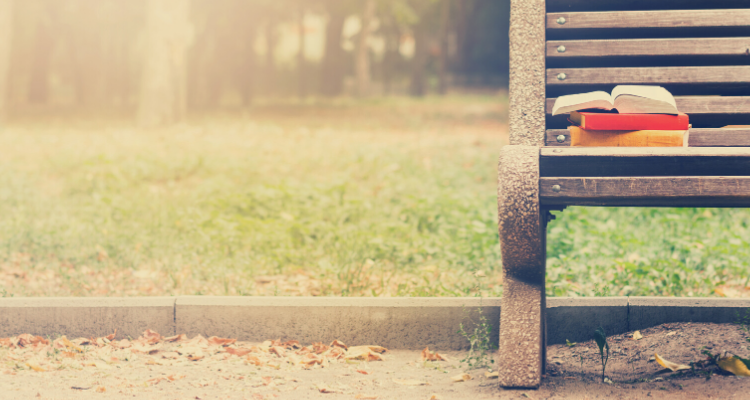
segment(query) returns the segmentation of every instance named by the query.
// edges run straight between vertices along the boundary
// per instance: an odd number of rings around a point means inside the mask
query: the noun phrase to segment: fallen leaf
[[[28,367],[37,372],[46,372],[47,370],[39,365],[38,363],[31,361],[30,361],[25,364],[28,366]]]
[[[358,369],[355,371],[361,374],[368,375],[371,373],[367,371],[362,369]]]
[[[175,374],[171,375],[168,375],[167,378],[168,380],[173,381],[180,380],[186,377],[184,376],[186,375],[180,375]]]
[[[179,353],[175,352],[165,352],[161,354],[162,358],[167,359],[178,359],[179,355]]]
[[[154,331],[149,329],[147,329],[137,341],[147,344],[154,344],[158,343],[162,339],[161,335]]]
[[[421,386],[428,385],[428,383],[427,382],[411,379],[402,380],[400,379],[393,379],[393,383],[394,382],[401,385],[410,386]]]
[[[347,360],[374,361],[382,361],[384,357],[379,354],[381,352],[371,349],[374,347],[379,347],[377,346],[357,346],[349,348],[344,358]],[[386,349],[380,348],[384,350]]]
[[[424,361],[448,361],[446,357],[436,352],[430,352],[428,347],[427,347],[422,351],[421,356],[421,360]]]
[[[112,367],[105,362],[100,360],[96,360],[92,361],[88,361],[81,364],[85,367],[95,367],[101,369],[111,369]]]
[[[246,358],[247,361],[245,362],[259,366],[263,365],[263,362],[257,357],[252,355],[248,355]]]
[[[338,340],[334,340],[330,345],[330,347],[337,347],[342,348],[345,350],[349,349],[348,348],[344,343]]]
[[[485,372],[485,378],[492,379],[494,379],[498,378],[499,374],[498,371],[491,372],[487,371],[489,372]]]
[[[111,341],[115,339],[117,331],[117,329],[115,329],[114,333],[104,337],[106,339],[109,341]]]
[[[319,342],[317,343],[313,343],[312,346],[312,351],[316,353],[317,354],[321,354],[329,349],[329,347]]]
[[[655,352],[654,357],[655,359],[659,364],[665,368],[669,369],[674,372],[682,370],[690,370],[691,368],[690,366],[682,364],[677,364],[669,361],[662,358],[657,354]]]
[[[442,396],[441,396],[437,394],[432,394],[429,400],[443,400]]]
[[[339,392],[335,390],[330,388],[328,385],[324,384],[320,383],[322,384],[317,384],[316,387],[318,389],[320,393],[337,393]]]
[[[81,352],[83,351],[81,347],[76,345],[69,340],[66,336],[62,336],[53,342],[53,346],[57,348],[65,348],[72,349],[76,351]]]
[[[102,386],[98,386],[96,389],[97,394],[98,393],[102,393],[106,392],[106,387]]]
[[[225,346],[227,346],[236,342],[238,340],[236,339],[221,338],[214,336],[212,336],[207,339],[209,343],[216,345]]]
[[[742,360],[737,357],[731,356],[733,357],[724,357],[719,360],[718,364],[720,368],[737,376],[750,376],[750,371]]]
[[[377,400],[379,396],[375,395],[367,395],[359,393],[355,397],[355,399],[362,400]]]
[[[20,347],[37,346],[35,345],[41,344],[46,345],[50,342],[40,336],[34,336],[30,334],[22,334],[17,337],[17,345]]]
[[[472,378],[469,374],[465,373],[464,373],[451,377],[451,380],[454,382],[462,382],[467,381],[472,379]]]
[[[187,340],[187,336],[184,334],[179,334],[181,335],[177,335],[162,339],[166,342],[178,342]]]
[[[234,348],[230,347],[225,350],[227,353],[241,357],[246,355],[252,352],[252,349],[238,348]]]
[[[284,357],[284,356],[286,352],[285,348],[278,346],[274,346],[270,348],[269,353],[275,354],[279,357]]]
[[[296,349],[301,348],[301,346],[298,341],[294,340],[290,340],[282,344],[282,346],[288,349]]]
[[[637,341],[643,338],[643,336],[640,331],[635,331],[632,336],[632,339]]]

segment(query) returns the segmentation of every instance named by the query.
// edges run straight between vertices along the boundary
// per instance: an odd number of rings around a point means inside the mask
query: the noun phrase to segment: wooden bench
[[[721,129],[726,125],[750,125],[750,0],[512,0],[510,39],[510,144],[501,150],[498,183],[499,230],[503,256],[504,288],[500,325],[499,380],[502,387],[539,387],[545,367],[545,299],[546,227],[551,211],[577,206],[750,207],[750,129]],[[569,147],[566,116],[549,115],[556,96],[596,90],[610,91],[616,84],[657,84],[665,87],[675,95],[679,110],[690,115],[689,148],[593,148]]]

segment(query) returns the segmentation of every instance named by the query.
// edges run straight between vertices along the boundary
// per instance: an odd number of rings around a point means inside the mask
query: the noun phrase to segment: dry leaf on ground
[[[472,378],[469,374],[465,373],[464,373],[451,377],[451,380],[454,382],[462,382],[467,381],[472,379]]]
[[[742,360],[736,357],[732,356],[733,357],[724,357],[719,360],[718,364],[720,368],[737,376],[750,376],[750,371]]]
[[[27,362],[26,365],[33,370],[37,372],[46,372],[47,370],[39,365],[38,363],[34,362]]]
[[[334,340],[330,345],[330,347],[337,347],[342,348],[345,350],[349,349],[348,348],[344,343],[338,340]]]
[[[166,342],[178,342],[187,340],[187,336],[184,334],[180,334],[178,335],[177,335],[169,337],[162,339]]]
[[[662,366],[667,369],[669,369],[674,372],[676,372],[682,370],[690,370],[691,368],[690,366],[682,364],[678,364],[664,359],[659,356],[659,355],[655,353],[654,356],[656,361]]]
[[[328,385],[321,383],[322,384],[317,384],[316,387],[320,393],[339,393],[339,391],[333,389],[328,386]]]
[[[637,341],[643,338],[643,336],[640,331],[635,331],[633,334],[632,339]]]
[[[232,344],[236,342],[238,340],[236,339],[220,338],[215,336],[211,336],[207,340],[210,344],[222,346],[227,346]]]
[[[421,356],[421,360],[424,361],[448,361],[447,357],[436,352],[431,352],[429,351],[429,347],[427,347],[422,351]]]
[[[442,396],[441,396],[437,394],[432,394],[429,400],[443,400]]]
[[[413,379],[403,379],[405,380],[399,379],[393,379],[393,383],[394,382],[401,385],[410,386],[421,386],[428,385],[428,383],[424,381],[421,381]]]
[[[497,379],[499,375],[498,371],[491,372],[489,371],[487,372],[485,372],[485,378],[492,379]]]

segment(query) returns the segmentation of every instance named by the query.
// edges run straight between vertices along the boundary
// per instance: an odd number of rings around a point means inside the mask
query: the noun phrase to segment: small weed
[[[460,324],[458,332],[469,341],[470,347],[469,351],[465,358],[460,361],[467,364],[472,369],[487,368],[494,364],[494,360],[492,356],[493,351],[497,349],[497,345],[490,340],[492,327],[485,316],[481,307],[478,310],[479,318],[478,322],[471,320],[468,310],[464,310],[468,319],[470,319],[473,330],[465,327],[463,323]]]
[[[607,297],[612,296],[610,288],[608,285],[600,285],[602,286],[597,285],[594,292],[595,296],[600,297]]]
[[[573,346],[577,345],[577,342],[570,342],[567,338],[566,341],[566,345],[570,348],[575,347]]]
[[[602,367],[602,381],[605,382],[605,372],[606,366],[609,356],[609,346],[607,342],[606,334],[603,328],[599,326],[594,333],[594,338],[596,342],[600,352]],[[606,355],[604,354],[606,349]]]

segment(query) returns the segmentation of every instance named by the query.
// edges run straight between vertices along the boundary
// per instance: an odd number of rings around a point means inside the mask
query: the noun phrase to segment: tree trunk
[[[187,62],[187,51],[192,42],[193,30],[189,17],[190,11],[190,0],[146,0],[146,45],[137,122],[142,126],[150,127],[178,122],[184,118],[186,113]]]
[[[4,120],[8,113],[7,110],[8,87],[12,37],[12,28],[13,0],[0,0],[0,121]]]
[[[438,91],[440,95],[446,95],[448,88],[448,37],[450,29],[450,20],[451,0],[442,0],[441,17],[440,32],[439,36],[440,44],[440,52],[438,64]]]
[[[424,23],[420,22],[414,29],[415,50],[412,62],[412,71],[410,91],[411,96],[421,97],[426,94],[426,70],[428,58],[428,37]]]
[[[387,95],[391,94],[392,90],[392,84],[397,62],[400,58],[399,48],[400,46],[400,31],[396,22],[391,20],[384,28],[385,47],[385,51],[382,63],[382,72],[383,92]]]
[[[35,104],[45,104],[48,102],[49,92],[50,55],[52,51],[53,43],[53,36],[48,22],[45,17],[37,24],[34,36],[34,40],[32,62],[30,75],[28,98],[29,102]]]
[[[267,96],[274,94],[276,78],[275,53],[275,49],[277,41],[276,30],[276,24],[274,20],[270,19],[266,22],[265,29],[265,45],[266,49],[265,58],[265,71],[264,78],[265,82],[264,89]]]
[[[299,96],[302,100],[307,96],[306,73],[306,61],[305,24],[304,26],[305,13],[304,6],[300,4],[299,17],[299,47],[298,60]]]
[[[372,22],[374,17],[375,9],[376,4],[374,0],[366,0],[361,17],[361,29],[358,38],[357,50],[355,62],[356,78],[357,95],[361,97],[365,96],[369,93],[370,81],[370,62],[368,41],[369,41]]]
[[[347,16],[343,9],[339,6],[333,5],[329,11],[329,19],[326,27],[325,46],[325,52],[322,64],[321,75],[321,93],[326,96],[336,96],[341,94],[343,88],[345,53],[341,45],[344,25]]]

